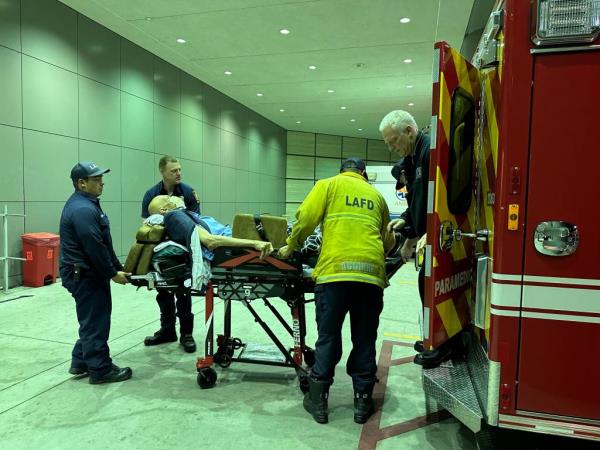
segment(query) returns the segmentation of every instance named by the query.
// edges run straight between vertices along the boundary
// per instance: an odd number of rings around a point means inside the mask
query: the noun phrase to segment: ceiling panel
[[[238,14],[231,10],[208,13],[166,17],[150,20],[142,20],[130,22],[133,26],[176,49],[181,55],[191,59],[226,58],[235,56],[289,53],[328,49],[336,50],[345,48],[368,47],[401,43],[433,42],[436,31],[436,21],[423,19],[437,16],[437,1],[425,1],[422,8],[406,8],[420,26],[415,26],[412,22],[404,26],[398,22],[401,15],[389,13],[389,5],[398,3],[394,1],[376,1],[371,3],[353,0],[327,1],[273,5],[266,7],[245,9]],[[278,32],[282,27],[292,30],[288,36],[283,36]],[[177,37],[183,37],[188,41],[184,47],[176,43]]]
[[[367,79],[360,79],[364,82],[357,86],[356,79],[332,80],[322,80],[303,82],[291,82],[284,81],[268,85],[269,91],[261,98],[256,97],[256,92],[265,90],[263,84],[235,85],[227,87],[228,94],[236,97],[244,98],[246,102],[265,104],[275,104],[284,107],[294,103],[300,103],[311,102],[325,98],[338,102],[350,99],[360,98],[365,99],[373,99],[403,96],[414,100],[431,94],[431,74],[406,77],[389,76],[385,77],[371,77]],[[334,93],[327,92],[335,85]],[[411,89],[406,86],[413,86]]]
[[[106,0],[99,2],[109,11],[118,11],[121,18],[128,20],[167,17],[182,15],[199,14],[213,12],[237,10],[246,10],[270,5],[291,4],[302,4],[323,1],[321,0],[290,0],[286,1],[276,0],[228,0],[224,1],[204,0],[125,0]]]
[[[460,49],[463,40],[473,4],[473,1],[453,0],[448,1],[444,0],[440,2],[439,16],[437,23],[437,28],[435,41],[439,41],[443,40],[447,42],[456,49]]]
[[[278,124],[288,129],[380,139],[378,122],[390,109],[401,108],[412,110],[420,126],[428,125],[431,112],[431,66],[433,45],[436,40],[445,40],[460,49],[474,0],[229,0],[225,1],[201,0],[61,0],[66,4],[193,75]],[[278,33],[281,28],[292,30],[287,37]],[[408,24],[400,24],[402,16],[412,19]],[[175,42],[180,37],[186,40],[185,45]],[[317,70],[309,70],[307,65],[317,65]],[[357,122],[349,122],[349,115],[353,115]],[[232,76],[223,75],[225,70],[232,71]],[[413,63],[402,63],[408,57]]]
[[[262,84],[267,91],[270,84],[304,82],[323,80],[342,80],[355,79],[367,83],[367,79],[375,77],[396,76],[403,79],[431,73],[432,55],[430,42],[421,44],[384,46],[365,49],[356,48],[336,50],[315,51],[308,53],[277,54],[210,60],[194,61],[195,67],[208,78],[217,78],[222,85]],[[225,70],[231,71],[232,75],[227,77],[223,76]],[[409,57],[413,63],[407,64],[402,61]],[[309,70],[308,65],[315,65],[317,70]]]

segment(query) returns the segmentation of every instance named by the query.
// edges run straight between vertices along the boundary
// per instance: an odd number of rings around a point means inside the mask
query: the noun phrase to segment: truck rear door
[[[527,197],[526,233],[517,402],[517,410],[600,420],[600,390],[596,385],[600,369],[600,234],[598,207],[599,192],[598,181],[600,163],[598,137],[599,124],[597,106],[600,102],[600,51],[572,51],[568,52],[535,54],[530,133],[530,158]]]
[[[475,255],[477,248],[474,237],[479,229],[480,216],[478,212],[479,198],[476,191],[478,176],[476,168],[476,143],[477,111],[480,101],[480,75],[477,69],[444,42],[435,44],[431,145],[428,200],[427,244],[425,250],[425,281],[424,344],[427,349],[437,348],[471,323],[477,259]]]

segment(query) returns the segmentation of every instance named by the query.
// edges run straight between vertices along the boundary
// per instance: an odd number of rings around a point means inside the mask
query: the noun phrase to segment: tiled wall
[[[341,162],[348,157],[356,156],[364,160],[367,165],[388,165],[393,164],[392,156],[382,140],[375,140],[292,131],[287,131],[287,138],[286,201],[286,217],[293,218],[298,207],[317,180],[333,176],[339,173]]]
[[[265,212],[283,214],[285,207],[285,130],[150,53],[54,0],[0,0],[0,211],[6,203],[11,213],[26,213],[26,219],[11,218],[9,224],[9,255],[21,256],[20,234],[24,232],[58,232],[59,216],[65,201],[73,190],[68,172],[78,160],[91,160],[112,170],[105,177],[105,190],[100,202],[110,218],[115,249],[118,255],[126,254],[140,221],[140,203],[146,189],[159,181],[158,161],[164,153],[179,157],[183,168],[183,180],[192,185],[201,197],[202,212],[228,223],[236,212]],[[10,263],[11,285],[20,283],[20,263]]]

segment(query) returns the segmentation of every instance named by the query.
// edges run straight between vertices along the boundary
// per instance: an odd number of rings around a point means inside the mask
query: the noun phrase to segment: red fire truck
[[[424,342],[426,349],[435,349],[457,336],[467,345],[466,357],[423,371],[423,383],[428,400],[446,409],[475,432],[487,425],[600,441],[600,276],[600,216],[598,212],[600,160],[600,0],[504,0],[496,3],[474,57],[469,62],[444,42],[435,45],[427,237],[424,259],[425,281]]]

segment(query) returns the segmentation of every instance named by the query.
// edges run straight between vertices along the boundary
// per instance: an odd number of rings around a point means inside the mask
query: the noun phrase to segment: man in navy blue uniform
[[[400,255],[406,261],[412,257],[414,245],[417,255],[426,242],[428,188],[429,184],[430,139],[427,133],[420,131],[412,115],[404,110],[397,110],[389,113],[383,118],[380,124],[380,131],[389,150],[403,158],[394,168],[392,174],[399,174],[404,168],[409,196],[407,197],[408,209],[398,218],[390,221],[388,226],[390,230],[399,231],[407,238],[400,251]],[[415,357],[414,362],[426,368],[435,367],[450,356],[451,347],[457,345],[460,353],[460,335],[453,341],[449,341],[448,345],[432,350],[423,349],[423,341],[416,341],[414,347],[419,354]],[[421,301],[424,305],[424,264],[418,275],[418,284]]]
[[[191,296],[188,290],[183,288],[174,294],[166,291],[159,291],[156,298],[161,314],[160,320],[161,328],[151,336],[145,337],[144,344],[150,346],[177,341],[177,336],[175,328],[176,316],[179,317],[180,329],[180,343],[186,352],[190,353],[196,351],[196,345],[192,335],[194,318],[191,308]],[[146,218],[150,215],[148,207],[153,198],[159,195],[166,195],[178,197],[184,201],[186,209],[199,214],[200,210],[197,193],[191,187],[181,181],[181,166],[177,158],[170,156],[163,156],[159,162],[159,169],[163,179],[145,193],[142,203],[142,218]]]
[[[108,216],[103,211],[100,206],[99,198],[103,191],[103,174],[108,173],[111,169],[103,169],[90,162],[79,162],[71,171],[71,177],[75,190],[64,206],[60,222],[60,274],[63,286],[74,296],[79,326],[79,337],[72,351],[72,360],[69,373],[79,376],[90,375],[90,384],[125,381],[131,377],[133,371],[128,367],[120,368],[112,363],[107,342],[109,337],[112,305],[110,280],[120,284],[128,284],[127,276],[113,249]]]

